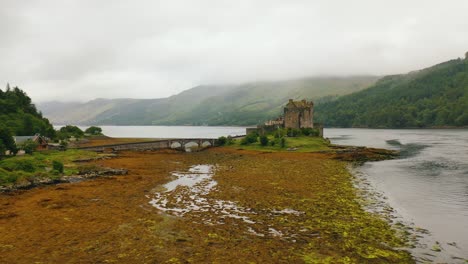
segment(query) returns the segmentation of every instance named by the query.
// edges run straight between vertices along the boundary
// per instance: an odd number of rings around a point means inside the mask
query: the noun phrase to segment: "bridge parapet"
[[[168,149],[174,149],[183,150],[187,152],[190,152],[205,148],[216,146],[217,139],[209,138],[198,138],[194,139],[168,139],[143,142],[127,143],[104,145],[99,146],[81,147],[77,149],[101,152],[108,150],[112,151],[133,150],[145,150]]]

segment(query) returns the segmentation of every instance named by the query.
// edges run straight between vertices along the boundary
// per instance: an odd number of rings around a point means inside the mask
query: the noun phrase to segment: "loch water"
[[[402,156],[398,159],[375,162],[369,162],[355,169],[367,179],[372,187],[386,198],[386,202],[394,209],[396,214],[404,220],[405,224],[409,224],[419,229],[425,229],[430,234],[422,236],[420,243],[412,252],[420,260],[426,260],[439,263],[465,263],[464,259],[468,259],[468,129],[410,129],[406,130],[386,129],[326,129],[325,134],[334,144],[364,146],[399,150]]]
[[[244,127],[218,126],[100,126],[102,129],[104,134],[111,137],[136,138],[217,138],[221,136],[236,136],[245,134],[246,128]],[[84,130],[88,127],[78,126],[83,130]],[[61,126],[56,126],[57,128]]]

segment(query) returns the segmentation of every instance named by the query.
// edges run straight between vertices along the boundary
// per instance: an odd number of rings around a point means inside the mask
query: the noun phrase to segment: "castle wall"
[[[312,111],[313,110],[309,107],[307,108],[303,108],[302,111],[300,120],[300,124],[299,124],[301,128],[313,128]]]
[[[291,109],[285,108],[284,119],[284,124],[285,128],[300,128],[300,112],[295,109]]]

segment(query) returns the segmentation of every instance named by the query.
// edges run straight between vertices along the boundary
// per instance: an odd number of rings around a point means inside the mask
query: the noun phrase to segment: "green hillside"
[[[98,99],[85,103],[64,103],[52,102],[39,105],[44,114],[56,124],[65,124],[69,123],[85,125],[95,124],[102,125],[253,125],[281,114],[282,108],[289,98],[298,99],[306,98],[317,101],[324,97],[329,97],[333,98],[361,90],[375,83],[378,77],[372,76],[357,76],[352,77],[328,77],[306,78],[286,81],[249,83],[240,85],[208,85],[198,86],[168,98],[156,99]]]
[[[468,126],[468,60],[456,59],[426,69],[405,74],[384,77],[371,87],[362,91],[320,104],[315,108],[317,120],[324,122],[327,127],[358,127],[391,128],[432,127],[459,126]]]
[[[38,112],[34,104],[32,104],[31,100],[26,93],[17,87],[10,89],[8,84],[4,92],[0,88],[0,129],[7,129],[12,135],[25,136],[33,135],[37,133],[50,137],[54,137],[55,132],[52,126],[46,118],[43,118],[42,114]]]

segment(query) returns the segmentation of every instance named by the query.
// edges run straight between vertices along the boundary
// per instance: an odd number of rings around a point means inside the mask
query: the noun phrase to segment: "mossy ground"
[[[412,263],[410,256],[407,252],[394,249],[405,244],[381,217],[364,211],[358,203],[356,193],[346,167],[347,163],[332,159],[332,154],[275,152],[270,153],[229,148],[215,148],[191,154],[169,151],[145,152],[122,152],[118,158],[93,162],[108,167],[123,167],[129,169],[128,175],[69,184],[43,187],[23,192],[0,196],[0,254],[6,263],[232,263]],[[148,204],[156,188],[169,181],[172,171],[185,171],[194,164],[216,164],[214,179],[218,182],[215,190],[207,195],[213,199],[231,201],[243,207],[252,209],[254,225],[233,218],[223,224],[209,224],[201,221],[197,213],[188,213],[183,218],[165,214]],[[244,231],[249,227],[259,231],[273,228],[288,236],[274,235],[258,236]],[[302,214],[272,215],[266,212],[292,208]],[[208,212],[203,216],[214,218],[219,217]]]

